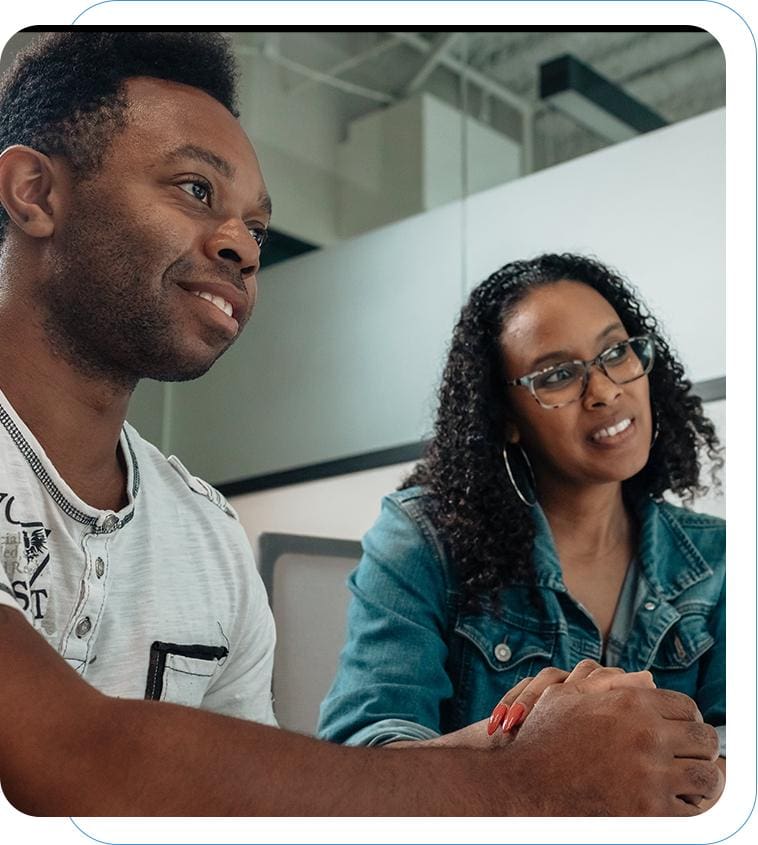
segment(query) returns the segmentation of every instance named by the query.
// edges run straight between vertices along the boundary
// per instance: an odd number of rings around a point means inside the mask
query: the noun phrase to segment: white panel
[[[279,557],[274,570],[273,609],[277,630],[277,642],[274,665],[273,687],[275,715],[281,727],[307,734],[315,734],[320,703],[326,695],[336,672],[338,655],[344,643],[346,611],[350,594],[345,583],[348,573],[357,565],[357,560],[330,556],[287,553]]]

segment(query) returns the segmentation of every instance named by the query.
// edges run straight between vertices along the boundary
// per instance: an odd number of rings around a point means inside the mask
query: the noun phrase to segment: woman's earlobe
[[[52,164],[48,156],[27,146],[15,145],[8,148],[0,154],[0,203],[14,224],[30,238],[44,238],[52,236],[55,226],[53,209],[51,198],[55,180]]]
[[[520,440],[520,434],[516,425],[507,421],[505,429],[505,440],[506,444],[517,444]]]

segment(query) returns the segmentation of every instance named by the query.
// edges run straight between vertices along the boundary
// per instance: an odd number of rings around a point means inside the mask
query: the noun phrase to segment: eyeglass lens
[[[641,337],[618,343],[603,352],[598,358],[598,364],[607,376],[617,384],[624,384],[639,378],[649,372],[653,358],[653,344],[649,337]],[[554,366],[534,378],[533,387],[538,399],[548,405],[564,404],[579,399],[585,386],[585,378],[589,368],[581,362],[569,361]]]

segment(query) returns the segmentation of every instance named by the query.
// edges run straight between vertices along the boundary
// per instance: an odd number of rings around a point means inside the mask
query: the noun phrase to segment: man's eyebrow
[[[270,197],[268,193],[263,192],[258,196],[257,206],[270,218],[272,214],[272,202]]]
[[[177,159],[189,158],[204,162],[212,167],[227,179],[231,179],[234,175],[235,171],[231,164],[221,157],[206,148],[193,145],[185,145],[171,151],[166,157],[166,161],[173,161]]]

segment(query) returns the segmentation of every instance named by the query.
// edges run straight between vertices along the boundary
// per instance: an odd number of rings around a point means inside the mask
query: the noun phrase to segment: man
[[[3,565],[0,569],[0,780],[8,798],[27,813],[79,815],[284,814],[692,814],[721,788],[716,737],[686,697],[654,690],[626,689],[603,692],[591,681],[554,687],[540,699],[515,740],[502,749],[413,748],[396,750],[346,749],[275,729],[269,698],[273,627],[252,558],[232,511],[220,496],[174,461],[167,461],[124,422],[129,397],[139,377],[181,380],[198,376],[234,341],[250,315],[270,204],[253,149],[234,115],[233,61],[221,36],[205,34],[82,33],[48,36],[19,59],[0,88],[0,237],[0,524]]]

